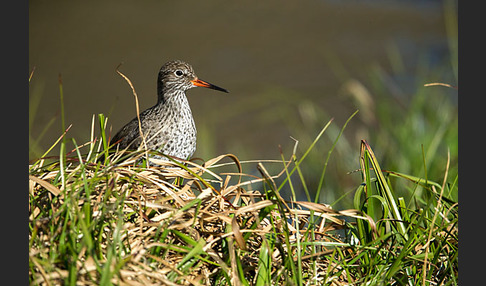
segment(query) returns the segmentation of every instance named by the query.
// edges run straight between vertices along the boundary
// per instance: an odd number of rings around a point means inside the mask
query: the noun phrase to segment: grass
[[[73,150],[64,149],[58,158],[40,159],[29,165],[30,186],[29,191],[29,277],[32,285],[319,285],[456,285],[458,280],[457,252],[458,248],[457,203],[453,194],[457,194],[457,175],[450,176],[450,158],[442,168],[442,181],[436,182],[426,178],[391,170],[383,170],[369,143],[362,139],[359,155],[361,183],[356,185],[353,197],[354,208],[338,210],[319,202],[319,195],[307,194],[308,200],[298,200],[295,191],[306,186],[306,178],[302,169],[315,145],[334,123],[328,122],[301,157],[292,152],[288,157],[282,153],[281,159],[256,163],[259,176],[245,174],[242,169],[254,166],[255,162],[240,162],[235,155],[223,155],[202,163],[173,161],[164,163],[159,167],[145,167],[145,152],[115,153],[100,164],[98,158],[108,149],[105,136],[106,119],[101,114],[97,120],[101,134],[94,137],[95,121],[93,117],[92,140],[80,146],[72,139]],[[398,186],[408,190],[410,197],[398,196],[394,190]],[[291,198],[281,197],[282,188],[290,188]],[[270,175],[268,166],[280,166],[280,172]],[[321,180],[326,172],[327,160],[321,168]],[[64,145],[67,138],[63,137],[55,143]]]

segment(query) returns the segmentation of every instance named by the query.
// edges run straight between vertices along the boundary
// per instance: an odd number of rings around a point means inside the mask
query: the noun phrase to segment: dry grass
[[[336,245],[348,245],[330,232],[345,225],[344,216],[363,218],[356,210],[336,211],[324,204],[285,201],[278,193],[274,180],[286,173],[269,176],[263,162],[257,163],[262,177],[249,176],[241,173],[241,164],[234,155],[219,156],[200,165],[186,161],[187,167],[176,161],[154,161],[161,166],[146,168],[136,166],[142,155],[132,155],[128,160],[104,165],[82,162],[77,158],[69,158],[64,172],[64,185],[61,179],[59,161],[43,167],[42,160],[31,166],[30,187],[30,220],[33,226],[30,239],[31,281],[33,285],[51,285],[62,284],[75,278],[77,284],[97,285],[102,281],[120,285],[211,285],[224,282],[233,285],[243,285],[242,279],[255,284],[261,272],[261,248],[270,243],[276,247],[268,251],[270,264],[266,270],[275,282],[290,281],[289,264],[299,263],[301,276],[318,275],[329,276],[329,262],[316,262],[320,256],[332,253]],[[51,253],[65,247],[64,243],[80,250],[76,257],[57,257],[69,253]],[[235,173],[217,173],[213,171],[225,165],[234,167]],[[250,186],[261,186],[262,190],[248,190]],[[348,280],[343,277],[334,277],[335,282]],[[229,158],[231,163],[222,163]],[[314,242],[306,246],[301,243]]]

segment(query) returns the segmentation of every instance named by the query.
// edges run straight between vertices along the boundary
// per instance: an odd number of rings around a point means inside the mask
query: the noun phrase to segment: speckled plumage
[[[193,155],[196,149],[196,128],[190,107],[184,91],[197,86],[201,86],[225,92],[229,92],[228,91],[197,78],[191,65],[179,60],[168,62],[161,67],[158,77],[158,100],[157,104],[146,110],[140,113],[140,118],[142,130],[147,147],[147,149],[160,151],[164,154],[183,159],[188,159]],[[123,149],[138,149],[142,142],[138,126],[138,119],[137,116],[117,132],[111,141],[113,143],[118,142],[118,148]]]

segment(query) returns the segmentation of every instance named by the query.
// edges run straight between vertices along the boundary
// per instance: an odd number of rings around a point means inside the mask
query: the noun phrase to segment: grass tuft
[[[355,188],[354,209],[335,210],[329,205],[317,202],[308,196],[308,201],[298,201],[294,193],[290,201],[279,193],[285,186],[294,191],[307,181],[300,169],[315,144],[311,144],[301,158],[293,153],[287,161],[283,153],[280,161],[241,162],[234,154],[223,155],[199,164],[189,161],[154,161],[158,166],[144,167],[145,152],[116,152],[106,157],[108,145],[103,134],[107,119],[99,115],[100,141],[92,135],[91,142],[79,145],[72,139],[74,149],[48,161],[42,158],[29,165],[29,247],[29,277],[32,285],[339,285],[360,285],[393,284],[404,285],[457,284],[457,203],[449,194],[457,191],[457,178],[449,178],[446,166],[442,183],[393,171],[382,170],[370,144],[362,140],[360,156],[362,183]],[[425,190],[425,196],[413,199],[396,196],[391,181],[399,181],[405,188]],[[267,167],[278,163],[283,167],[279,173],[271,174]],[[243,169],[254,166],[260,172],[258,176],[243,173]],[[317,136],[316,141],[329,126],[330,121]],[[297,171],[298,181],[291,175]]]

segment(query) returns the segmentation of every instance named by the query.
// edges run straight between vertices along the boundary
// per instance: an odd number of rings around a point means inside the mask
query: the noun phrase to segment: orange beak
[[[191,81],[195,87],[196,86],[203,87],[212,89],[228,93],[229,92],[225,89],[217,86],[205,81],[201,80],[197,78],[195,78],[195,79]]]

